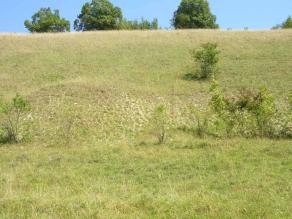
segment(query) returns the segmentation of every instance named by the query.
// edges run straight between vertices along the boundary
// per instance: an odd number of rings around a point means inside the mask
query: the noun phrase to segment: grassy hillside
[[[38,91],[41,87],[63,83],[85,83],[96,86],[104,85],[125,91],[135,91],[144,93],[169,94],[174,91],[180,93],[193,94],[194,90],[203,92],[206,86],[202,84],[194,84],[178,79],[189,70],[188,66],[191,62],[190,50],[198,47],[203,42],[217,42],[221,50],[221,74],[219,78],[226,88],[231,89],[235,87],[246,85],[250,86],[267,85],[280,94],[286,91],[291,83],[291,31],[242,32],[196,31],[184,31],[130,32],[110,32],[71,34],[44,34],[28,36],[6,35],[0,35],[1,55],[1,80],[6,81],[5,86],[1,85],[1,93],[6,92],[24,91],[28,93]]]
[[[174,132],[164,146],[155,145],[151,136],[141,134],[147,125],[155,107],[162,103],[166,105],[169,113],[172,127],[191,126],[195,123],[188,116],[189,106],[204,107],[209,99],[209,83],[183,80],[183,75],[190,72],[193,66],[190,51],[207,42],[217,42],[221,52],[219,82],[228,94],[240,87],[268,87],[281,103],[292,88],[292,31],[198,31],[135,31],[24,35],[0,34],[0,94],[7,100],[18,92],[28,97],[33,108],[28,118],[31,131],[27,141],[17,145],[0,145],[0,218],[138,218],[199,218],[203,217],[226,218],[292,218],[292,179],[291,175],[292,161],[291,141],[262,139],[199,139],[181,131]]]

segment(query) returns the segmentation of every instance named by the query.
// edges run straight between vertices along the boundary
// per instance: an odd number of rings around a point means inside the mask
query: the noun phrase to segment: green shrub
[[[273,120],[276,114],[276,107],[274,98],[265,87],[257,90],[245,89],[240,90],[235,100],[227,101],[231,107],[236,106],[235,110],[241,112],[245,112],[246,116],[245,116],[247,124],[250,125],[246,128],[252,129],[251,135],[255,136],[268,137],[274,137],[274,128],[272,124],[272,120]]]
[[[213,80],[212,84],[210,88],[211,95],[211,99],[209,103],[211,109],[216,115],[217,116],[215,121],[214,122],[214,123],[216,127],[216,136],[221,130],[225,130],[225,135],[230,136],[235,125],[234,123],[234,119],[230,117],[227,107],[226,98],[225,100],[224,94],[221,90],[217,81]]]
[[[1,139],[2,143],[17,143],[22,139],[20,135],[21,129],[24,121],[23,118],[24,113],[29,111],[30,109],[30,105],[27,99],[26,99],[22,96],[18,94],[11,100],[13,101],[9,102],[6,102],[3,100],[0,101],[0,111],[1,115],[0,122],[1,130],[0,135],[1,133]]]
[[[253,90],[249,89],[242,89],[237,91],[237,94],[230,97],[226,96],[220,89],[216,82],[211,85],[211,95],[212,95],[210,103],[211,108],[218,118],[217,122],[217,126],[224,129],[227,136],[238,136],[253,137],[257,136],[266,137],[274,137],[274,127],[272,122],[276,115],[277,110],[276,109],[275,101],[273,97],[266,88],[257,89]]]
[[[280,125],[278,126],[282,127],[280,136],[285,137],[292,138],[292,91],[291,91],[288,96],[289,107],[287,111],[281,114],[284,115],[279,118],[282,118],[284,117],[284,119],[282,119]],[[278,119],[279,117],[279,116],[277,117]]]
[[[268,90],[267,88],[261,88],[260,90],[256,92],[251,101],[251,104],[253,104],[253,106],[250,110],[254,115],[256,119],[257,123],[260,133],[261,136],[264,136],[273,137],[274,129],[273,131],[274,127],[271,124],[272,119],[275,117],[276,113],[276,109],[275,100],[273,96]]]
[[[165,143],[167,136],[167,131],[169,127],[168,116],[167,117],[166,107],[163,105],[159,105],[161,106],[156,107],[153,113],[152,117],[150,121],[150,132],[157,140],[159,145]]]
[[[193,57],[195,61],[195,62],[199,64],[199,69],[192,75],[193,79],[208,79],[214,76],[218,71],[217,64],[219,60],[219,51],[217,48],[217,44],[213,43],[206,43],[208,44],[203,44],[201,49],[199,50],[194,50],[193,53]]]
[[[195,130],[195,134],[201,138],[202,138],[208,135],[209,133],[208,129],[209,127],[209,121],[208,117],[207,112],[197,110],[196,108],[192,108],[191,111],[194,116],[195,122],[196,122],[196,126],[194,130]]]
[[[277,111],[277,113],[274,120],[273,121],[274,132],[274,136],[278,138],[292,138],[292,115],[290,110],[287,110],[284,109]]]

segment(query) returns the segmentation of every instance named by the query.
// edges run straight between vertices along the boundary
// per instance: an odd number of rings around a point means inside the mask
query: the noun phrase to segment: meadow
[[[274,95],[279,106],[287,101],[287,96],[292,87],[292,31],[287,30],[263,31],[238,31],[198,30],[162,31],[118,31],[53,34],[0,34],[0,94],[7,100],[19,93],[27,97],[31,104],[31,112],[24,118],[27,122],[22,131],[26,133],[21,144],[0,144],[0,218],[292,218],[292,139],[245,138],[218,138],[212,137],[200,138],[184,131],[178,127],[192,127],[195,123],[189,115],[190,107],[205,108],[210,98],[208,81],[186,81],[182,77],[193,69],[193,62],[190,51],[207,42],[217,43],[221,52],[217,80],[228,95],[242,87],[258,88],[265,85]],[[153,136],[145,132],[153,111],[160,104],[164,104],[168,111],[170,127],[166,143],[159,146]]]

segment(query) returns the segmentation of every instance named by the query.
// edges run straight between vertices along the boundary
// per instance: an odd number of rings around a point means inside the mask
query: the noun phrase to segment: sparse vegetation
[[[191,110],[192,113],[195,121],[195,134],[201,138],[208,136],[210,134],[209,131],[209,125],[210,119],[209,117],[210,115],[206,109],[206,111],[198,110],[197,109],[193,107]]]

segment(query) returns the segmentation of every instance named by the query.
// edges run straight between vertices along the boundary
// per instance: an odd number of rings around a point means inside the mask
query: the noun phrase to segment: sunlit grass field
[[[29,134],[22,143],[0,145],[0,218],[292,218],[292,140],[250,139],[221,139],[211,138],[201,139],[183,131],[179,127],[196,125],[189,115],[190,106],[206,107],[209,97],[209,81],[187,81],[182,78],[194,68],[190,51],[207,42],[216,42],[221,52],[217,79],[226,93],[233,93],[237,88],[266,86],[275,96],[279,105],[284,101],[292,87],[292,31],[184,31],[120,31],[56,34],[19,35],[15,34],[0,34],[0,95],[9,100],[18,92],[30,100],[32,109],[27,119],[30,120]],[[158,146],[154,138],[144,133],[154,108],[162,103],[167,107],[171,125],[166,143]]]

